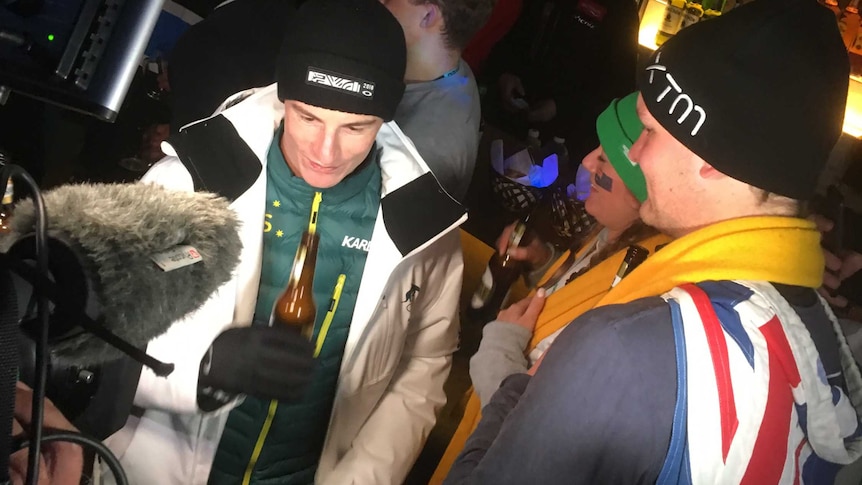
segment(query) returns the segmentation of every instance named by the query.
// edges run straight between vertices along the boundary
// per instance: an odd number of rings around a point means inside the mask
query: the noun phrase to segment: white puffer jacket
[[[440,189],[411,142],[394,123],[384,123],[375,141],[381,147],[382,199],[348,337],[329,428],[316,477],[319,484],[393,484],[402,483],[435,422],[435,411],[446,402],[443,387],[458,340],[457,312],[463,263],[456,229],[466,218],[465,212]],[[244,223],[240,233],[244,248],[234,278],[219,289],[201,309],[174,324],[167,333],[150,342],[147,351],[158,359],[176,364],[175,373],[163,380],[144,368],[135,399],[136,412],[123,428],[106,441],[119,457],[133,485],[205,484],[230,406],[209,414],[198,412],[196,398],[199,361],[215,337],[226,328],[251,324],[259,283],[265,200],[266,155],[273,133],[283,117],[283,105],[277,98],[275,85],[237,94],[225,103],[230,107],[199,123],[213,122],[222,115],[260,161],[260,171],[253,183],[231,203]],[[177,156],[167,156],[148,172],[143,182],[157,183],[179,190],[195,190],[195,180]],[[412,302],[403,300],[414,285],[420,288]],[[417,201],[417,205],[405,213],[403,200]]]

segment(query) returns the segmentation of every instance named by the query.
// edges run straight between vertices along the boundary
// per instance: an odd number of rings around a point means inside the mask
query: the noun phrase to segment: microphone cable
[[[63,441],[81,445],[83,447],[88,447],[94,451],[107,465],[113,474],[117,485],[128,485],[128,479],[119,461],[113,453],[99,440],[79,432],[65,431],[49,431],[44,433],[41,439],[42,444],[57,441]],[[35,449],[29,441],[21,441],[15,448],[15,452],[28,447]],[[28,485],[31,483],[30,475],[28,475]]]
[[[37,317],[40,324],[40,330],[36,344],[31,426],[31,439],[35,446],[31,447],[28,457],[28,465],[27,469],[28,483],[34,485],[38,483],[40,448],[42,442],[44,403],[47,381],[48,347],[49,304],[47,296],[40,293],[37,299]],[[7,164],[0,169],[0,182],[5,187],[10,177],[26,183],[32,196],[37,214],[35,231],[36,235],[36,254],[38,271],[46,278],[50,277],[48,269],[48,254],[46,240],[47,217],[41,192],[30,174],[17,165]]]
[[[4,260],[0,257],[0,485],[10,485],[9,469],[16,396],[16,381],[18,377],[19,358],[17,350],[16,337],[18,322],[18,308],[15,287],[11,273],[7,268]]]
[[[128,481],[117,459],[109,449],[100,441],[77,432],[43,432],[44,414],[44,401],[46,392],[48,364],[49,299],[45,291],[38,291],[37,306],[37,318],[40,324],[40,330],[36,341],[32,412],[30,427],[30,439],[14,447],[14,452],[29,447],[26,485],[38,485],[39,463],[42,442],[66,441],[89,447],[104,460],[114,475],[118,485],[128,485]],[[27,186],[33,198],[36,215],[35,239],[37,267],[38,272],[44,280],[50,280],[49,261],[46,230],[47,224],[47,216],[41,192],[34,180],[24,169],[16,165],[8,164],[0,166],[0,180],[4,187],[11,176],[17,181],[23,181]],[[40,284],[37,290],[42,289]]]

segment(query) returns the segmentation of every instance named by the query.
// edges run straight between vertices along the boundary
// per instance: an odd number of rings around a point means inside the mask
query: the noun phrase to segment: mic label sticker
[[[201,261],[202,257],[198,251],[193,247],[189,245],[182,245],[151,255],[151,258],[159,268],[166,272],[190,265]]]

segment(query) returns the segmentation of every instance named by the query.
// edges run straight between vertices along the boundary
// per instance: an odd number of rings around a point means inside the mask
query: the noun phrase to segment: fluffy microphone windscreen
[[[227,200],[210,193],[174,191],[150,184],[83,184],[63,186],[43,194],[48,220],[48,235],[69,243],[78,255],[101,307],[101,321],[106,328],[135,346],[142,348],[153,338],[165,332],[173,322],[198,309],[218,287],[228,281],[239,260],[241,245],[238,232],[239,223]],[[86,332],[52,344],[52,349],[58,357],[85,364],[106,361],[120,355],[116,349]],[[197,263],[166,271],[154,264],[153,255],[185,245],[192,246],[202,258]],[[12,235],[23,236],[33,232],[36,217],[32,201],[28,199],[16,205],[12,225]]]

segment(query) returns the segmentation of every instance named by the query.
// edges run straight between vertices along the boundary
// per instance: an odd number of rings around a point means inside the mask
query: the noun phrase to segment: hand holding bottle
[[[502,256],[508,254],[510,258],[524,262],[532,268],[537,268],[546,264],[552,255],[551,251],[545,243],[537,238],[533,238],[527,245],[511,247],[509,242],[517,221],[505,227],[498,238],[496,244],[498,254]]]
[[[281,325],[271,326],[254,325],[249,327],[227,329],[218,336],[202,360],[199,381],[199,388],[212,388],[231,394],[244,394],[263,399],[276,399],[286,401],[294,401],[300,399],[312,377],[314,364],[313,345],[301,333],[290,327]]]
[[[498,251],[494,252],[476,290],[473,295],[468,312],[472,314],[472,318],[484,324],[494,319],[505,302],[510,289],[514,283],[522,274],[528,262],[518,259],[512,253],[517,253],[516,249],[530,246],[537,237],[533,227],[532,214],[523,219],[506,228],[498,241]],[[540,204],[533,212],[544,210],[544,206]],[[519,255],[526,259],[530,253]],[[532,251],[538,253],[542,248],[537,248]],[[544,256],[544,261],[548,260],[550,256]]]

